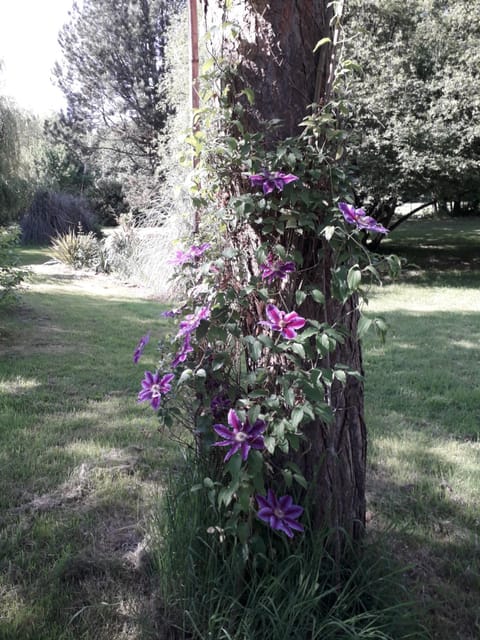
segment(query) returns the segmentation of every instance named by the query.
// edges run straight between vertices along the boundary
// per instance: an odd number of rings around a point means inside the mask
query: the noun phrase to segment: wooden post
[[[194,134],[196,130],[196,125],[194,119],[195,115],[195,111],[199,106],[199,89],[198,85],[199,71],[199,58],[198,35],[198,25],[197,0],[189,0],[190,32],[191,69],[191,96],[192,118],[192,129]],[[200,213],[196,208],[193,215],[193,230],[194,234],[198,233],[200,220]],[[193,161],[193,169],[197,164],[197,158],[194,154]]]

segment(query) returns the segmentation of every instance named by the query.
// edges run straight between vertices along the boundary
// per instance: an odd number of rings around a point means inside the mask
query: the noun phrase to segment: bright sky
[[[52,69],[56,60],[60,59],[60,50],[56,40],[58,32],[68,18],[68,14],[74,0],[0,0],[0,59],[3,63],[3,69],[0,69],[0,93],[14,98],[18,105],[40,115],[45,115],[64,106],[62,94],[52,83]]]

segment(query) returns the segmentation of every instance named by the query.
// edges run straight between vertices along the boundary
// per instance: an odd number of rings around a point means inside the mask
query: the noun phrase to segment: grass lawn
[[[81,278],[67,273],[31,275],[28,286],[17,304],[0,310],[0,639],[5,640],[115,639],[132,637],[140,617],[153,617],[151,612],[145,616],[153,589],[147,574],[138,568],[138,546],[145,536],[145,512],[157,495],[163,474],[172,464],[172,451],[158,434],[152,410],[135,402],[144,369],[154,367],[154,350],[137,368],[132,362],[132,351],[138,339],[157,319],[162,308],[155,301],[138,298],[127,288],[109,286],[105,278]],[[48,259],[44,251],[26,249],[22,260],[26,265],[32,257],[37,264]]]
[[[480,638],[480,378],[478,371],[480,355],[480,219],[410,222],[397,230],[384,248],[406,257],[409,264],[399,282],[373,290],[369,310],[383,315],[391,327],[385,346],[379,344],[372,335],[365,343],[366,393],[366,415],[370,441],[369,503],[372,531],[387,531],[395,554],[409,567],[408,576],[429,618],[433,637],[444,640],[472,640]]]

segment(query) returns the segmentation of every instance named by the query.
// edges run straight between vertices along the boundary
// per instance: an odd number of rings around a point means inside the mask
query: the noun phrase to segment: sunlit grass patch
[[[76,279],[54,279],[46,287],[32,280],[18,303],[0,315],[0,522],[0,637],[9,640],[75,640],[80,637],[107,640],[121,636],[126,624],[133,630],[138,624],[144,590],[149,580],[129,559],[145,536],[146,509],[161,486],[162,479],[176,454],[174,448],[159,435],[153,412],[143,411],[135,401],[144,367],[155,367],[154,349],[137,368],[132,362],[132,353],[139,336],[155,324],[162,307],[150,300],[141,300],[117,284],[101,287],[99,281],[90,292],[85,279],[80,286],[72,286]]]
[[[480,269],[475,268],[480,242],[480,222],[475,219],[467,221],[425,222],[406,225],[404,231],[392,234],[391,247],[405,250],[408,258],[421,258],[418,272],[407,272],[400,281],[373,290],[367,312],[384,316],[390,327],[384,346],[371,335],[365,341],[364,355],[366,374],[366,418],[369,431],[369,506],[372,531],[388,531],[397,557],[413,566],[409,574],[425,611],[431,612],[432,636],[444,640],[477,638],[479,633],[478,606],[480,599],[480,517],[480,379],[478,375],[480,347]],[[471,264],[452,270],[446,257],[452,250],[459,260],[472,258]],[[417,237],[420,227],[426,235]]]

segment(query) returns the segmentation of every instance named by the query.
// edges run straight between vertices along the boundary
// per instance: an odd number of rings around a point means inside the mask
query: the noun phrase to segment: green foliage
[[[448,3],[448,8],[441,3],[412,0],[406,2],[369,0],[365,2],[355,1],[349,3],[349,18],[346,25],[346,54],[360,64],[362,71],[350,86],[354,132],[349,144],[349,150],[357,173],[356,196],[379,221],[389,225],[398,202],[413,201],[437,201],[445,211],[448,203],[456,202],[455,210],[476,210],[479,197],[480,133],[478,126],[479,107],[476,97],[480,91],[480,38],[479,1],[456,0]]]
[[[27,244],[46,244],[55,236],[64,234],[72,230],[74,231],[80,227],[86,233],[96,230],[96,221],[85,200],[77,196],[49,191],[41,188],[35,193],[32,203],[20,222],[22,230],[22,241]]]
[[[23,193],[26,189],[26,183],[21,174],[21,153],[20,136],[21,114],[14,104],[0,96],[0,225],[6,225],[17,219],[19,210],[24,202]]]
[[[17,250],[20,233],[19,227],[0,227],[0,302],[10,297],[14,291],[21,283],[25,276],[25,272],[18,268],[18,259]]]
[[[50,252],[53,258],[76,269],[99,269],[102,263],[102,253],[101,244],[93,232],[83,233],[81,229],[75,231],[71,229],[66,233],[58,236],[53,239],[50,247]]]

